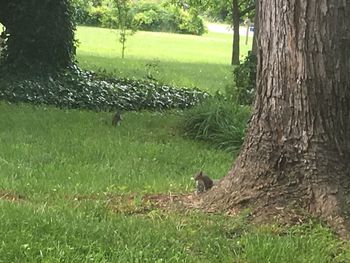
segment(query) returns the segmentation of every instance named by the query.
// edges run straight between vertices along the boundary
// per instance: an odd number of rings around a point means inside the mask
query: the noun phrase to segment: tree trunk
[[[344,230],[346,219],[349,212],[350,196],[350,63],[350,2],[335,0],[273,0],[267,1],[259,0],[259,9],[260,25],[258,44],[258,61],[257,94],[252,115],[244,144],[233,168],[217,187],[208,192],[203,198],[203,203],[208,207],[219,209],[239,209],[245,207],[252,207],[256,217],[266,218],[268,214],[285,215],[292,211],[304,211],[323,218],[339,230]]]
[[[6,42],[5,58],[4,62],[17,70],[24,70],[26,73],[32,69],[39,72],[44,71],[54,71],[71,65],[74,61],[75,52],[74,41],[74,34],[75,26],[73,20],[73,11],[69,0],[64,0],[0,0],[0,22],[5,25],[8,38]]]
[[[254,26],[254,32],[252,48],[252,54],[256,56],[257,56],[257,43],[259,27],[259,4],[258,0],[255,0],[255,9]]]
[[[239,65],[240,61],[239,59],[240,55],[240,39],[239,30],[240,22],[239,24],[240,18],[239,9],[238,0],[232,0],[232,8],[233,36],[232,55],[231,61],[231,65]]]
[[[5,24],[5,23],[8,19],[9,15],[8,9],[9,1],[4,0],[0,0],[0,23]]]

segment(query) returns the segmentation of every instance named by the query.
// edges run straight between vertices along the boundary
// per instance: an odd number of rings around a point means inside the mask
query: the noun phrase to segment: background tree
[[[257,0],[255,0],[255,8],[254,25],[254,33],[253,40],[252,51],[252,55],[256,56],[257,54],[257,43],[259,28],[259,15],[258,17],[259,11],[259,1]]]
[[[233,35],[232,48],[231,65],[238,65],[240,62],[239,58],[240,54],[240,18],[239,5],[238,0],[232,0],[232,17]]]
[[[231,65],[238,65],[240,62],[240,36],[239,34],[240,22],[245,16],[249,16],[251,19],[255,16],[254,10],[256,4],[254,0],[189,0],[188,5],[195,7],[208,14],[211,19],[228,22],[232,26],[233,30],[232,54],[231,59]],[[177,2],[183,6],[184,4],[181,0]]]
[[[133,23],[133,19],[130,11],[131,9],[129,0],[115,0],[114,2],[117,12],[117,19],[119,31],[119,41],[121,44],[121,51],[122,55],[121,56],[124,60],[126,45],[127,37],[132,35],[137,31],[137,27],[135,23]]]
[[[349,210],[350,168],[349,164],[350,154],[350,49],[350,1],[326,0],[291,1],[277,0],[267,1],[259,0],[259,8],[260,26],[258,44],[257,94],[253,112],[244,144],[232,170],[221,182],[218,188],[212,190],[203,199],[210,208],[231,209],[251,207],[257,217],[264,218],[275,214],[286,216],[301,209],[325,219],[339,230],[343,229]]]
[[[69,0],[0,0],[0,22],[5,25],[6,29],[3,35],[7,37],[6,46],[2,56],[4,64],[14,67],[17,70],[23,69],[25,71],[31,70],[42,71],[55,71],[61,68],[65,68],[73,63],[75,54],[74,35],[75,25],[73,19],[73,11]]]
[[[243,17],[247,15],[255,9],[255,2],[251,0],[232,0],[232,16],[231,18],[233,30],[232,54],[231,59],[231,65],[236,65],[240,64],[240,29],[239,31],[240,25],[240,21]]]

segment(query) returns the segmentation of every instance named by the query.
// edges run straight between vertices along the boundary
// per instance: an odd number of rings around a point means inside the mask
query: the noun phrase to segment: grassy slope
[[[142,78],[146,77],[149,70],[155,78],[165,83],[171,84],[175,84],[179,86],[195,87],[214,93],[218,90],[223,91],[226,85],[232,82],[230,59],[232,37],[228,34],[214,33],[210,33],[203,36],[196,36],[164,33],[144,32],[138,32],[129,38],[127,42],[126,57],[123,61],[120,57],[120,45],[117,39],[117,32],[113,30],[88,27],[78,27],[77,38],[81,43],[78,49],[78,60],[82,67],[94,70],[101,68],[120,76]],[[241,52],[243,58],[246,54],[251,46],[251,38],[249,45],[245,46],[243,38],[241,45],[242,52]],[[151,63],[158,65],[150,70],[146,65]]]

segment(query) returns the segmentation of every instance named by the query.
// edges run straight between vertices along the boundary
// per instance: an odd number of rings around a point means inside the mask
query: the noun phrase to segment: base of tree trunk
[[[254,216],[264,221],[275,221],[271,214],[283,215],[299,211],[326,220],[339,234],[346,235],[348,228],[350,193],[350,79],[349,75],[350,69],[349,51],[350,37],[349,31],[350,17],[350,1],[325,0],[291,1],[267,1],[259,0],[259,22],[258,55],[256,97],[244,144],[234,167],[230,173],[223,179],[218,187],[206,193],[203,197],[203,206],[212,209],[236,211],[245,208],[251,208]]]
[[[348,235],[349,225],[350,185],[349,166],[338,159],[327,156],[323,158],[318,156],[316,161],[315,155],[306,156],[302,162],[294,163],[278,160],[276,166],[272,168],[267,160],[258,162],[242,162],[243,155],[237,161],[230,173],[222,180],[218,186],[213,188],[202,197],[202,205],[205,209],[235,213],[247,208],[251,209],[252,217],[254,222],[296,224],[304,222],[308,218],[315,216],[324,220],[339,234],[344,237]],[[255,158],[247,158],[244,160],[250,160]]]

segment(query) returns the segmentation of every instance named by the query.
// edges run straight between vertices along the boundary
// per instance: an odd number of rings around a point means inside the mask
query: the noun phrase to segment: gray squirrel
[[[120,111],[117,111],[113,117],[112,120],[112,126],[116,127],[116,126],[120,125],[121,119],[122,121],[122,116]]]
[[[213,180],[207,175],[202,172],[204,171],[201,171],[193,177],[196,183],[196,189],[195,193],[198,194],[202,193],[210,189],[219,182],[217,181],[219,180]]]

